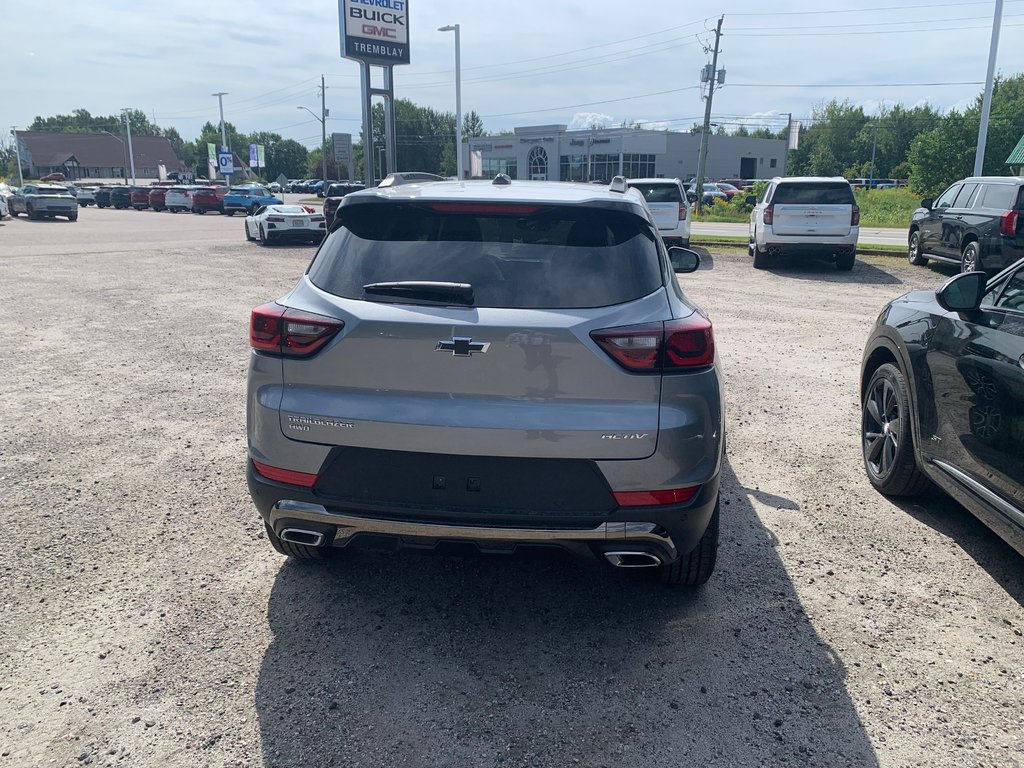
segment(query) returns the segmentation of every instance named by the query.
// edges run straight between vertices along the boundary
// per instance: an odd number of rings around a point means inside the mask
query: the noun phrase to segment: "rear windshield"
[[[677,203],[682,202],[682,195],[677,184],[642,184],[640,185],[631,185],[640,192],[648,203]]]
[[[822,205],[837,204],[842,205],[855,203],[852,190],[848,183],[822,182],[809,183],[793,184],[780,183],[775,191],[771,202],[777,204],[815,204]]]
[[[519,308],[578,308],[616,305],[646,296],[661,286],[662,280],[654,234],[645,220],[624,211],[573,208],[567,206],[479,207],[473,212],[453,212],[444,204],[372,204],[341,205],[336,218],[343,225],[331,234],[308,271],[310,279],[320,289],[347,298],[381,301],[410,301],[390,294],[367,294],[362,287],[371,283],[399,281],[429,281],[472,284],[475,306]]]

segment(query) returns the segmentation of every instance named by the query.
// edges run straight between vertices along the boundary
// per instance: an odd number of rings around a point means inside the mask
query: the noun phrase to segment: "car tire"
[[[753,249],[753,268],[761,270],[766,269],[769,265],[769,255],[767,251],[763,251],[757,246],[756,242],[752,245]]]
[[[854,265],[856,256],[854,252],[836,254],[835,263],[837,270],[842,271],[851,271]]]
[[[912,496],[920,494],[928,487],[929,481],[917,465],[912,438],[912,413],[909,391],[904,374],[895,364],[887,363],[880,366],[869,380],[862,405],[861,441],[864,464],[869,480],[876,489],[888,496]]]
[[[38,218],[38,216],[35,211],[31,203],[26,203],[26,215],[30,220],[34,220]]]
[[[681,239],[680,242],[680,246],[685,248],[689,248],[690,246],[690,242],[689,238],[685,238],[687,239]]]
[[[71,214],[67,217],[69,222],[76,222],[78,219],[78,215],[77,213],[75,214]]]
[[[258,227],[259,237],[259,243],[264,246],[270,245],[270,241],[266,233],[262,224]]]
[[[254,242],[255,238],[251,236],[249,232],[248,226],[246,223],[244,226],[246,240],[249,242]]]
[[[234,210],[226,210],[225,213],[227,216],[232,217],[236,214]]]
[[[908,260],[911,265],[918,266],[922,266],[928,263],[927,257],[923,256],[921,252],[920,241],[920,232],[916,230],[910,233],[908,241]]]
[[[335,551],[329,547],[314,547],[282,540],[266,522],[265,525],[266,535],[271,544],[278,553],[292,558],[308,560],[324,560],[330,558]]]
[[[971,241],[964,246],[961,259],[961,272],[983,271],[980,260],[980,249],[977,241]]]
[[[12,219],[14,219],[18,217],[18,213],[12,206],[10,207],[9,208],[9,214]]]
[[[716,500],[714,511],[704,534],[692,551],[679,557],[676,561],[658,566],[657,577],[662,583],[675,586],[699,586],[708,581],[715,568],[719,543],[720,515],[720,500]]]

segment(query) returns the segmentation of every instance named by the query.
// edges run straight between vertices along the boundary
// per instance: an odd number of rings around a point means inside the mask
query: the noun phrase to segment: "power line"
[[[798,32],[786,33],[732,33],[733,37],[793,37],[816,36],[849,36],[895,34],[913,34],[930,33],[938,31],[964,31],[981,29],[990,30],[992,25],[983,25],[981,26],[969,26],[945,27],[922,29],[879,30],[867,31],[837,32],[826,32],[818,31],[803,33]],[[1013,27],[1024,26],[1024,22],[1015,24],[1006,24],[1002,26]]]
[[[965,2],[937,3],[931,2],[922,4],[865,8],[836,9],[808,11],[731,13],[727,15],[740,17],[785,16],[797,16],[827,14],[832,15],[840,13],[862,13],[876,11],[884,11],[918,9],[930,10],[942,7],[956,7],[982,5],[991,6],[990,0],[974,0]],[[1006,2],[1020,2],[1024,0],[1006,0]]]
[[[570,105],[533,110],[485,115],[479,116],[482,118],[492,118],[544,112],[556,111],[564,109],[572,109],[587,106],[594,106],[609,103],[625,101],[693,90],[697,89],[700,86],[690,86],[687,87],[620,98]]]

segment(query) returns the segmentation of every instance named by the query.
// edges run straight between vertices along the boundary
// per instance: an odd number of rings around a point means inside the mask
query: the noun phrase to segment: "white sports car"
[[[265,246],[274,242],[291,241],[302,241],[318,243],[325,237],[327,231],[325,218],[322,213],[309,206],[276,204],[261,207],[245,218],[245,238],[250,241],[258,241]]]

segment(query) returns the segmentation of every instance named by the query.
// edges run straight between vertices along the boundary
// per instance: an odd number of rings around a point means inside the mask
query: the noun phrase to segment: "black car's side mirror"
[[[700,256],[696,252],[689,249],[677,246],[669,248],[669,256],[673,269],[675,273],[691,273],[697,270],[700,264]]]
[[[921,207],[926,209],[930,211],[933,207],[933,199],[929,198],[921,200]]]
[[[757,202],[756,196],[751,195],[745,196],[745,204],[752,206],[756,206]]]
[[[973,312],[978,310],[986,288],[988,277],[985,272],[975,271],[976,272],[961,273],[949,279],[936,293],[937,301],[943,309],[953,312]]]

